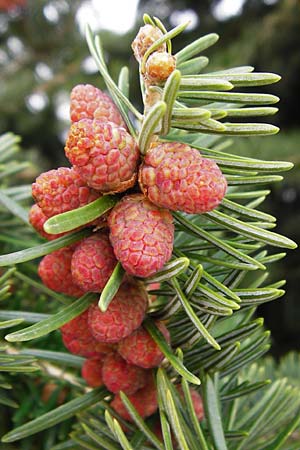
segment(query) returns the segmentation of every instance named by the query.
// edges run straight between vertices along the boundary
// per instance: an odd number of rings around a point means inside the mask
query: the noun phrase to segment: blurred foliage
[[[282,158],[293,162],[296,166],[285,177],[282,183],[273,186],[271,193],[265,204],[265,210],[277,217],[278,221],[277,231],[287,235],[296,241],[300,243],[300,233],[299,229],[300,217],[300,186],[299,182],[300,168],[299,152],[300,130],[294,129],[280,132],[276,137],[266,137],[260,140],[249,138],[240,139],[235,141],[236,148],[242,156],[259,157],[269,160]],[[260,313],[265,317],[267,325],[272,329],[273,344],[272,349],[273,353],[281,355],[292,348],[297,349],[300,345],[299,327],[300,309],[298,292],[299,268],[299,251],[289,253],[285,261],[276,263],[271,272],[274,279],[279,275],[287,280],[287,294],[283,300],[272,305],[263,305],[260,309]]]

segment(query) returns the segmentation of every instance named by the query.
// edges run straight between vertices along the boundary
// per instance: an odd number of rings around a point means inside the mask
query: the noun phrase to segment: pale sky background
[[[76,20],[81,33],[84,34],[86,24],[89,24],[94,31],[107,30],[122,35],[132,29],[136,22],[137,16],[137,9],[139,0],[85,0],[77,11]],[[214,9],[213,13],[217,20],[222,21],[240,14],[243,6],[246,0],[221,0]],[[190,25],[187,30],[196,28],[199,23],[199,16],[191,9],[180,10],[172,12],[169,18],[172,28],[190,19]],[[65,0],[55,0],[46,5],[43,11],[46,18],[49,22],[58,23],[60,15],[68,6]],[[69,95],[62,91],[55,99],[57,117],[67,123],[69,120]],[[47,96],[39,92],[28,96],[26,100],[27,106],[32,112],[37,113],[46,107],[48,102]],[[52,75],[51,68],[40,62],[36,68],[36,74],[39,78],[44,80],[51,79]],[[92,73],[98,71],[92,56],[87,56],[82,63],[83,70],[87,73]],[[18,47],[23,43],[12,41],[10,46],[16,50],[16,53],[22,50]],[[265,4],[271,5],[279,0],[264,0]]]
[[[77,20],[82,32],[87,22],[94,30],[102,29],[106,29],[119,34],[125,33],[131,29],[135,23],[138,3],[138,0],[86,0],[78,10]],[[245,0],[222,0],[215,8],[213,13],[218,20],[225,20],[236,15],[240,14]],[[198,25],[198,18],[194,11],[189,10],[177,11],[171,14],[170,21],[174,27],[187,19],[191,20],[191,29]],[[267,4],[272,4],[279,0],[263,0]]]
[[[121,34],[125,33],[133,27],[135,22],[138,4],[138,0],[90,0],[82,3],[82,6],[78,9],[77,18],[81,31],[84,31],[85,26],[88,22],[92,29],[106,29]]]

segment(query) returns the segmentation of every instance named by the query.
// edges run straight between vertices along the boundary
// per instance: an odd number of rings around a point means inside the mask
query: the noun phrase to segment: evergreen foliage
[[[103,197],[88,205],[48,220],[46,227],[49,233],[71,232],[67,236],[45,243],[33,233],[27,219],[27,208],[30,192],[29,186],[10,186],[8,179],[25,168],[27,163],[11,161],[18,149],[17,138],[8,133],[0,138],[1,186],[0,193],[3,254],[0,258],[0,266],[7,267],[0,279],[0,298],[5,306],[0,314],[2,329],[18,327],[15,331],[8,330],[5,338],[8,343],[0,346],[0,402],[7,407],[17,407],[16,399],[9,389],[21,380],[56,380],[56,387],[47,406],[34,409],[35,418],[27,410],[32,407],[32,398],[20,396],[20,413],[14,416],[15,427],[1,438],[5,445],[20,440],[23,448],[81,449],[174,449],[178,443],[180,449],[223,450],[268,450],[297,448],[289,438],[300,423],[300,396],[296,380],[299,369],[298,355],[288,356],[278,369],[270,359],[260,359],[270,349],[270,332],[263,327],[263,319],[256,317],[257,306],[283,297],[284,280],[268,283],[268,266],[286,256],[280,249],[293,249],[297,244],[272,230],[276,224],[276,218],[257,209],[270,192],[265,186],[283,180],[278,173],[292,168],[292,163],[261,160],[240,155],[227,136],[269,135],[277,132],[278,128],[270,124],[247,122],[248,117],[272,115],[277,111],[272,105],[279,100],[275,95],[244,92],[243,88],[266,85],[276,82],[281,77],[267,73],[255,73],[251,66],[235,67],[212,73],[202,73],[205,61],[197,56],[219,38],[213,33],[200,38],[177,53],[177,69],[165,84],[155,88],[161,99],[144,113],[137,111],[128,98],[128,68],[122,68],[117,84],[108,72],[99,37],[87,30],[87,42],[112,98],[118,106],[132,135],[137,138],[142,154],[155,134],[161,139],[186,143],[201,151],[202,155],[217,162],[227,179],[229,188],[226,197],[216,210],[200,215],[175,212],[176,236],[173,257],[159,272],[146,280],[147,284],[159,281],[160,287],[151,293],[157,296],[144,323],[147,329],[165,355],[165,362],[157,371],[159,414],[144,422],[124,393],[121,398],[135,423],[128,424],[109,407],[110,393],[103,387],[88,391],[77,373],[84,359],[64,352],[56,330],[85,310],[96,297],[90,293],[75,301],[48,289],[37,280],[35,259],[81,239],[91,233],[88,229],[72,232],[75,228],[88,222],[110,209],[117,200],[116,196]],[[186,23],[167,32],[159,20],[145,15],[145,23],[156,24],[165,35],[149,49],[149,54],[165,41],[171,49],[171,40],[185,29]],[[204,402],[205,418],[200,424],[197,420],[190,394],[189,385],[200,392]],[[119,267],[112,275],[99,303],[107,306],[119,282]],[[167,320],[172,346],[168,344],[153,319]],[[153,423],[160,417],[163,442],[153,433]],[[48,439],[44,445],[28,439],[42,431]],[[11,278],[15,289],[26,295],[21,298],[9,292]],[[184,394],[182,398],[173,386],[180,383]],[[58,406],[60,393],[65,393],[66,401]]]

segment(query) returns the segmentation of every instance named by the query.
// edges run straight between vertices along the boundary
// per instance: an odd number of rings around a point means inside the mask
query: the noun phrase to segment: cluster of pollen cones
[[[87,358],[82,368],[82,376],[90,387],[105,385],[113,395],[111,406],[126,420],[132,420],[122,402],[119,392],[124,391],[142,417],[147,417],[157,410],[156,388],[153,370],[162,363],[164,355],[143,324],[150,300],[144,285],[145,279],[159,271],[172,256],[174,236],[174,225],[171,211],[181,211],[191,214],[200,214],[213,210],[222,200],[227,188],[226,180],[216,163],[210,159],[203,158],[198,150],[183,143],[157,140],[151,144],[145,155],[141,155],[137,143],[128,130],[119,110],[108,95],[92,85],[78,85],[72,89],[70,113],[72,124],[66,141],[65,153],[72,167],[62,167],[41,174],[32,185],[32,194],[36,202],[30,211],[30,222],[37,231],[48,240],[62,236],[45,233],[43,226],[48,219],[59,214],[84,206],[108,194],[118,194],[119,201],[107,214],[86,225],[93,230],[92,234],[73,245],[59,249],[44,257],[39,266],[39,274],[44,284],[50,289],[77,298],[88,292],[102,293],[118,262],[124,268],[125,275],[119,289],[105,312],[101,311],[96,303],[61,328],[63,342],[70,352]],[[167,79],[176,66],[175,58],[167,52],[164,44],[147,58],[143,75],[147,83],[157,84]],[[162,34],[158,28],[147,25],[142,27],[133,44],[134,55],[140,62],[147,50]],[[194,403],[198,408],[199,421],[203,416],[201,398],[196,391],[191,390]],[[157,326],[167,342],[171,344],[166,322],[156,322]]]

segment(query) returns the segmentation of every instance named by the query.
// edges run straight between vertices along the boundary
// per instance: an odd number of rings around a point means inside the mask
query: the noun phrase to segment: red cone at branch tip
[[[213,160],[204,158],[200,155],[199,151],[185,144],[175,142],[153,143],[145,157],[144,162],[140,165],[139,180],[141,189],[151,202],[159,206],[163,207],[176,211],[178,210],[193,214],[199,214],[208,212],[217,207],[225,195],[227,186],[226,179],[217,165]]]
[[[161,209],[153,204],[141,194],[136,194],[125,196],[113,209],[108,218],[108,223],[110,230],[110,238],[116,257],[120,262],[128,274],[140,277],[147,277],[154,274],[163,267],[166,262],[170,259],[172,255],[174,236],[174,228],[172,215],[165,209]]]
[[[131,135],[123,128],[118,126],[111,122],[103,122],[99,120],[83,119],[78,122],[72,124],[66,143],[65,150],[66,155],[73,166],[77,168],[81,175],[89,186],[104,193],[122,192],[133,186],[137,177],[137,165],[139,157],[139,151],[135,141]]]
[[[126,125],[117,107],[114,103],[110,96],[96,87],[90,84],[78,84],[72,89],[70,97],[71,100],[70,105],[70,116],[72,122],[77,122],[82,119],[93,119],[95,118],[106,122],[109,121],[114,123],[119,126],[126,128]]]
[[[105,359],[103,364],[102,375],[103,381],[108,390],[114,393],[117,393],[122,390],[125,394],[132,394],[145,385],[147,380],[147,372],[143,369],[137,366],[127,363],[121,356],[116,353],[112,353],[107,355]]]
[[[148,381],[146,385],[142,388],[135,392],[134,394],[128,395],[130,401],[143,419],[152,415],[156,411],[158,406],[157,401],[157,388],[154,381],[153,374],[149,373],[148,377]],[[121,417],[130,422],[134,422],[127,410],[121,399],[120,394],[116,394],[110,405]]]
[[[74,247],[66,247],[55,251],[45,256],[44,257],[39,264],[38,273],[43,282],[49,289],[75,297],[80,297],[85,293],[74,283],[71,272],[71,261],[74,249]]]
[[[158,367],[165,357],[156,343],[148,332],[144,327],[140,327],[127,337],[118,343],[118,351],[123,358],[129,363],[133,364],[146,369]],[[166,327],[163,322],[156,322],[156,325],[164,336],[167,342],[170,343],[170,335]]]
[[[83,364],[81,371],[82,378],[84,378],[87,384],[92,387],[98,387],[103,385],[102,370],[103,365],[103,361],[105,356],[101,354],[99,354],[99,355],[92,358],[87,359]]]
[[[99,356],[99,354],[105,354],[114,351],[115,346],[105,343],[97,341],[93,336],[88,326],[88,309],[70,321],[61,327],[60,330],[62,334],[63,343],[70,352],[74,354],[89,358]]]
[[[94,337],[101,342],[115,343],[127,336],[140,326],[144,318],[148,304],[147,293],[141,285],[125,282],[120,287],[105,313],[99,309],[98,304],[94,304],[89,307],[89,320],[88,318],[89,327]]]
[[[109,279],[117,263],[113,250],[106,232],[99,232],[101,233],[96,233],[80,242],[73,254],[71,264],[72,277],[75,283],[85,292],[101,292]]]
[[[32,194],[38,205],[42,210],[42,211],[48,218],[64,212],[69,211],[88,204],[101,196],[101,194],[90,188],[84,180],[80,173],[73,168],[61,167],[41,174],[32,185]]]

